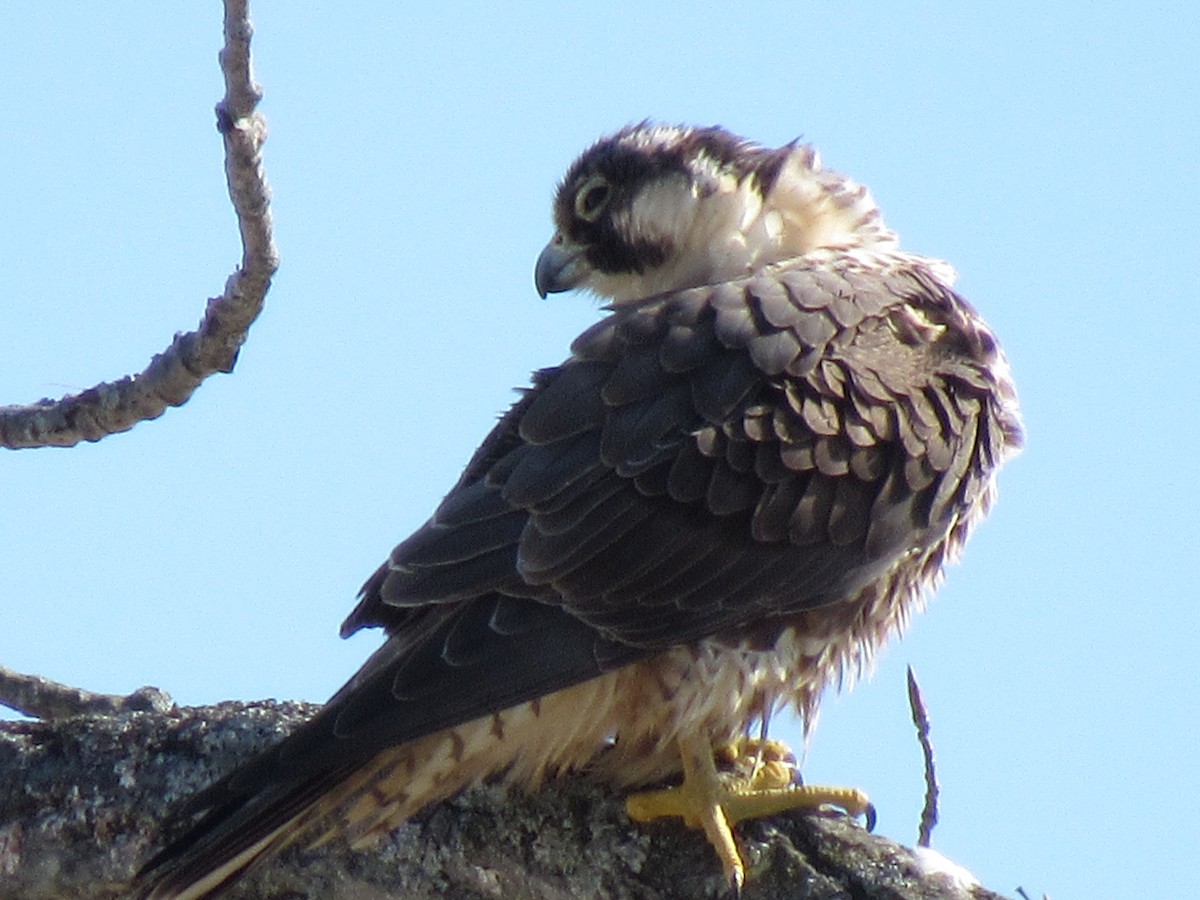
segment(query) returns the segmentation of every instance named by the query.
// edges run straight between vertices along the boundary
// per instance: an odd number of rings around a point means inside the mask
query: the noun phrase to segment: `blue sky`
[[[876,798],[883,832],[912,842],[923,792],[920,756],[907,715],[903,667],[914,665],[929,704],[942,784],[942,819],[933,843],[996,890],[1068,898],[1200,895],[1190,828],[1200,793],[1200,602],[1195,581],[1200,327],[1198,280],[1200,17],[1193,4],[719,4],[478,4],[472,7],[255,3],[255,54],[271,131],[266,153],[283,267],[233,375],[211,378],[185,407],[93,446],[5,454],[0,529],[0,664],[107,692],[156,683],[186,704],[259,697],[324,699],[350,675],[377,639],[335,637],[363,579],[431,510],[531,369],[560,362],[571,338],[599,315],[585,296],[535,297],[530,272],[549,231],[549,202],[557,179],[584,145],[631,120],[719,123],[768,145],[801,137],[820,148],[827,164],[869,185],[907,248],[953,261],[966,294],[1002,336],[1021,390],[1029,447],[1002,475],[1000,502],[925,615],[885,651],[873,679],[827,702],[806,759],[808,780],[857,784]],[[0,156],[0,403],[32,402],[135,371],[198,317],[240,256],[211,109],[220,96],[218,4],[33,5],[5,13]]]

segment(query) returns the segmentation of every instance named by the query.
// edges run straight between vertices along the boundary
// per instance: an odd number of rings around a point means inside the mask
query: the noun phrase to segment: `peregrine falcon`
[[[603,319],[576,338],[566,362],[540,372],[482,444],[432,516],[367,581],[341,633],[381,626],[388,640],[309,724],[188,802],[182,837],[147,864],[142,882],[151,897],[208,897],[265,858],[294,843],[318,844],[338,832],[360,846],[432,803],[493,775],[532,788],[551,777],[578,772],[623,790],[683,779],[703,808],[684,817],[706,830],[733,881],[742,879],[742,864],[728,825],[741,816],[730,797],[756,792],[755,778],[724,794],[713,788],[713,754],[783,707],[811,719],[825,686],[868,664],[878,647],[917,610],[994,500],[996,471],[1023,441],[1014,385],[994,332],[952,287],[954,273],[947,263],[902,251],[865,187],[823,167],[814,149],[795,142],[772,150],[722,130],[641,123],[598,141],[570,167],[553,200],[554,235],[537,260],[534,279],[540,295],[581,288],[608,300]],[[644,819],[675,808],[648,793],[631,800],[631,812]],[[860,813],[866,798],[853,792],[836,803]]]

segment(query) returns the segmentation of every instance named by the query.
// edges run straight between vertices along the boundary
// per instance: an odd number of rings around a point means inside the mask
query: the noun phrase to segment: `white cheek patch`
[[[772,216],[770,228],[764,225],[762,196],[749,178],[740,182],[728,172],[697,182],[681,175],[647,186],[634,200],[627,211],[616,219],[617,229],[632,241],[669,246],[670,257],[658,268],[641,274],[641,296],[654,292],[741,277],[759,265],[778,259],[779,234],[784,224],[778,213]]]
[[[635,241],[639,240],[660,243],[665,239],[669,239],[676,244],[680,235],[686,233],[691,228],[691,220],[695,212],[696,203],[687,190],[687,183],[682,175],[650,186],[636,196],[628,211],[628,227],[625,232]]]

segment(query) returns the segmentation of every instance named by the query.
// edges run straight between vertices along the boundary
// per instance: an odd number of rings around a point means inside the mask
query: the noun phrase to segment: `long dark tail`
[[[279,748],[272,748],[246,767],[238,770],[191,799],[181,811],[181,818],[200,817],[141,869],[134,884],[140,896],[153,900],[213,897],[256,865],[303,836],[318,817],[313,812],[339,794],[338,787],[354,780],[352,771],[332,771],[292,783],[279,780],[274,762]]]
[[[421,621],[407,621],[405,635],[388,640],[318,715],[275,746],[200,793],[181,809],[182,833],[140,871],[135,887],[149,900],[211,897],[264,860],[293,843],[316,843],[335,830],[357,846],[390,829],[419,810],[511,765],[515,750],[492,734],[494,713],[507,710],[515,734],[519,721],[538,719],[537,707],[527,702],[601,675],[598,650],[607,649],[606,664],[614,668],[650,654],[649,649],[606,645],[592,627],[549,605],[487,597],[450,608],[431,607],[420,611]]]

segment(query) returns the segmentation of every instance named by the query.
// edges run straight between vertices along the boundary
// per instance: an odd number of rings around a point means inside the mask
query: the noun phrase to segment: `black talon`
[[[874,832],[877,822],[877,813],[875,805],[869,801],[863,814],[865,821],[865,827],[868,832]]]

